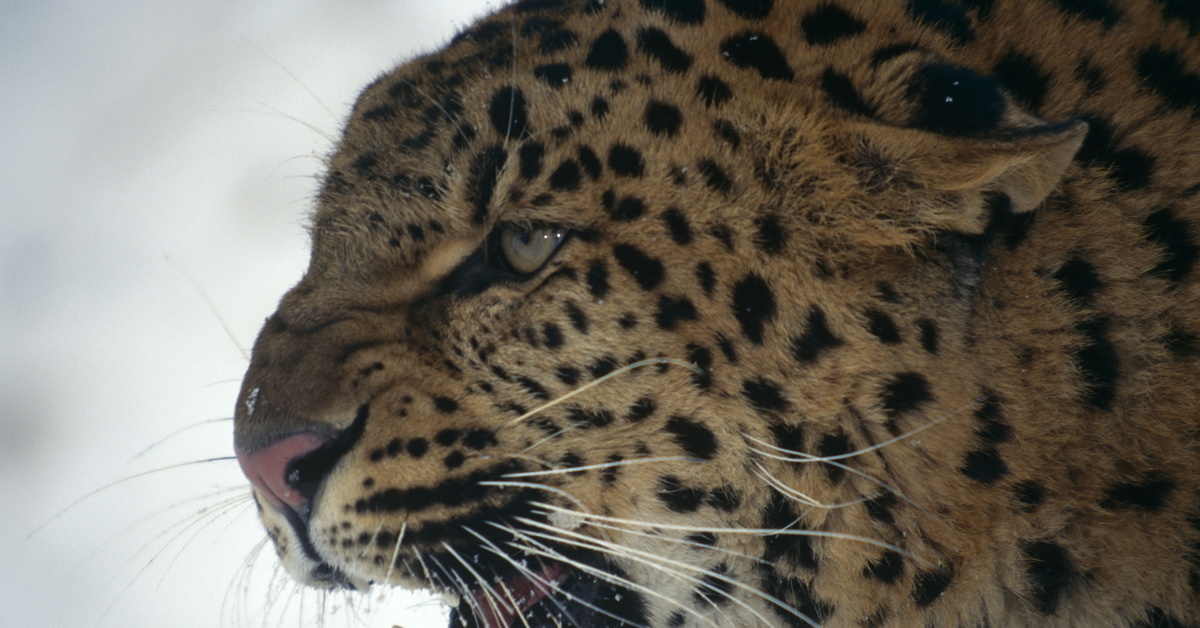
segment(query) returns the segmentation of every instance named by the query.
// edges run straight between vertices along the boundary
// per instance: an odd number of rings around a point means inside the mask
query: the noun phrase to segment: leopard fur
[[[286,482],[303,496],[281,505],[257,489],[261,516],[289,573],[315,586],[358,588],[374,583],[457,593],[456,623],[518,626],[1200,626],[1200,93],[1200,4],[1177,0],[523,0],[477,22],[439,51],[403,64],[365,88],[328,163],[312,224],[312,264],[260,333],[236,408],[235,446],[246,458],[299,435],[322,445],[288,461]],[[549,258],[532,270],[515,268],[498,238],[563,234]],[[509,600],[523,586],[540,590],[537,603]]]

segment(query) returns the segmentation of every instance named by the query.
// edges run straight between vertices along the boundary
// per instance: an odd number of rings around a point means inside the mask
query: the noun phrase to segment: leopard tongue
[[[481,589],[471,594],[470,607],[473,609],[477,627],[482,628],[508,628],[513,625],[515,619],[532,608],[549,594],[558,583],[563,572],[563,568],[557,564],[543,567],[536,581],[526,578],[515,578],[505,582],[503,587],[494,589],[501,599]],[[520,608],[512,608],[513,600]]]

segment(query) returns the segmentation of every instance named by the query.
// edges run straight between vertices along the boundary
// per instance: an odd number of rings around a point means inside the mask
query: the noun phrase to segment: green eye
[[[524,228],[513,225],[502,226],[499,236],[499,247],[504,260],[513,271],[519,274],[527,274],[536,271],[547,261],[564,239],[567,230],[556,227],[540,226]]]

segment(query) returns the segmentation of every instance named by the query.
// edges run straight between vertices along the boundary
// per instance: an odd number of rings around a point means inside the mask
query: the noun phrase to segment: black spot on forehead
[[[714,134],[719,138],[727,143],[731,148],[736,149],[740,147],[741,143],[741,138],[735,125],[727,119],[719,118],[713,121]]]
[[[899,330],[892,318],[885,313],[879,310],[871,309],[866,312],[868,326],[867,328],[870,333],[875,336],[884,344],[899,344],[902,340]]]
[[[759,377],[743,381],[742,394],[756,410],[772,412],[785,409],[789,405],[778,384],[765,378]]]
[[[970,20],[964,11],[959,5],[946,2],[942,0],[910,0],[908,4],[908,12],[916,20],[926,24],[950,36],[954,43],[959,44],[967,43],[974,39],[974,32],[971,26]]]
[[[1026,558],[1026,571],[1029,582],[1029,594],[1035,609],[1043,615],[1050,615],[1054,613],[1060,599],[1074,578],[1075,570],[1069,555],[1061,545],[1045,540],[1041,540],[1023,544],[1022,551]]]
[[[1181,219],[1176,218],[1171,208],[1163,208],[1151,213],[1142,223],[1148,232],[1149,239],[1163,249],[1162,259],[1152,271],[1175,283],[1181,282],[1191,271],[1200,257],[1200,245],[1195,241],[1194,230],[1190,224]]]
[[[1128,509],[1136,509],[1148,512],[1157,512],[1166,506],[1168,498],[1174,488],[1176,483],[1165,474],[1156,471],[1147,474],[1143,477],[1134,478],[1114,483],[1105,490],[1104,498],[1100,503],[1101,507],[1109,510]]]
[[[597,299],[601,299],[605,297],[609,290],[608,273],[603,263],[599,261],[595,261],[590,265],[586,275],[586,280],[589,288],[589,292]]]
[[[772,213],[755,219],[756,230],[753,240],[756,246],[765,252],[772,255],[780,253],[787,240],[787,233],[778,216]]]
[[[650,416],[656,410],[656,405],[653,399],[649,397],[642,397],[635,401],[628,409],[625,416],[626,420],[633,422],[641,421]]]
[[[868,563],[863,571],[863,576],[875,579],[885,584],[895,583],[904,573],[904,560],[901,554],[893,550],[886,550],[879,558]]]
[[[721,4],[740,17],[751,20],[759,20],[768,16],[774,5],[774,0],[719,0]]]
[[[472,161],[467,189],[467,197],[473,208],[473,220],[477,223],[483,222],[489,211],[497,179],[507,159],[507,152],[498,146],[485,149],[476,154]]]
[[[884,410],[891,418],[903,413],[917,409],[927,402],[933,399],[928,382],[924,376],[914,372],[907,372],[896,375],[885,387],[882,399]]]
[[[517,158],[521,165],[520,170],[522,179],[535,179],[541,172],[542,159],[546,156],[546,146],[538,142],[530,142],[527,144],[523,144],[517,152]]]
[[[659,260],[644,253],[641,249],[629,244],[620,244],[613,247],[614,255],[619,263],[638,283],[643,289],[650,290],[657,286],[663,279],[665,272],[663,265]]]
[[[532,133],[528,126],[528,117],[526,101],[524,94],[520,89],[510,86],[506,86],[499,89],[494,93],[489,105],[488,114],[494,130],[502,137],[506,139],[515,139]]]
[[[688,321],[697,319],[697,312],[691,301],[685,298],[668,297],[664,295],[660,297],[658,309],[656,316],[656,322],[660,329],[673,330],[677,325],[679,321]]]
[[[440,412],[446,414],[452,414],[458,411],[459,406],[457,402],[450,398],[446,397],[437,397],[433,400],[436,409]]]
[[[610,148],[606,164],[619,176],[630,177],[641,177],[644,172],[644,159],[638,150],[624,143],[616,143]]]
[[[606,205],[606,209],[614,220],[619,221],[631,221],[643,215],[645,211],[645,204],[641,199],[631,196],[627,196],[614,200]]]
[[[1121,145],[1114,137],[1112,127],[1106,120],[1093,116],[1084,116],[1080,118],[1089,124],[1088,133],[1076,156],[1078,160],[1090,166],[1105,168],[1109,169],[1109,176],[1126,189],[1138,189],[1146,187],[1149,183],[1155,161],[1153,157],[1134,147]]]
[[[597,37],[593,42],[584,63],[589,67],[598,70],[622,70],[628,62],[628,47],[623,37],[615,29],[608,29]]]
[[[797,455],[804,452],[804,438],[803,429],[799,425],[787,423],[776,423],[771,426],[771,431],[775,445],[783,454]]]
[[[802,364],[808,364],[813,362],[824,352],[842,345],[843,341],[829,329],[824,311],[819,306],[812,306],[808,313],[805,331],[793,340],[792,351],[794,358]]]
[[[1044,101],[1050,81],[1049,77],[1043,73],[1032,57],[1014,52],[1010,52],[1000,59],[994,67],[993,72],[1003,86],[1023,105],[1033,111],[1039,110]]]
[[[603,427],[609,425],[613,421],[614,417],[610,411],[602,409],[578,408],[573,408],[568,410],[567,417],[573,424],[583,427]]]
[[[676,442],[689,456],[704,460],[712,459],[718,449],[718,444],[715,434],[706,426],[690,418],[679,416],[672,416],[665,425],[666,431],[671,434]]]
[[[832,103],[836,106],[850,113],[870,117],[875,116],[875,110],[865,102],[857,89],[846,75],[837,72],[832,69],[826,69],[822,75],[821,88]]]
[[[834,4],[826,4],[807,15],[801,20],[801,29],[808,44],[822,46],[831,44],[839,40],[859,34],[865,30],[865,24],[851,15],[843,9]]]
[[[1064,12],[1085,20],[1099,22],[1107,28],[1114,26],[1120,19],[1120,13],[1106,0],[1055,0],[1055,4]]]
[[[773,39],[762,33],[748,32],[727,38],[720,46],[720,51],[726,60],[738,67],[757,71],[763,78],[788,81],[794,80],[794,72],[790,67],[784,54]]]
[[[1076,328],[1086,343],[1076,351],[1073,356],[1087,388],[1085,399],[1087,403],[1099,409],[1110,410],[1116,395],[1118,381],[1120,377],[1120,365],[1118,355],[1115,347],[1107,335],[1110,319],[1106,317],[1081,322]]]
[[[923,608],[928,606],[939,599],[953,581],[953,572],[948,568],[941,568],[917,573],[914,578],[911,596],[918,607]]]
[[[834,458],[836,459],[823,461],[821,465],[831,482],[837,483],[846,475],[843,466],[847,464],[846,460],[837,458],[851,452],[850,442],[847,435],[841,432],[835,432],[823,436],[818,448],[818,455],[823,458]]]
[[[672,137],[677,134],[682,123],[682,112],[672,104],[661,101],[652,100],[646,106],[643,119],[650,131],[656,135]]]
[[[716,281],[715,272],[707,262],[699,262],[696,266],[695,272],[698,283],[706,295],[711,295],[715,287]]]
[[[685,217],[679,209],[671,207],[661,215],[661,218],[671,234],[672,240],[681,245],[686,245],[691,243],[692,237],[690,226]]]
[[[549,179],[549,184],[552,190],[574,190],[578,188],[581,182],[582,176],[578,162],[572,159],[568,159],[563,162],[559,166],[551,175]]]
[[[537,66],[534,70],[534,76],[548,85],[554,88],[560,88],[570,81],[573,73],[570,65],[562,63],[556,63]]]
[[[589,109],[594,118],[603,119],[607,114],[609,110],[609,103],[604,98],[597,96],[592,101]]]
[[[685,486],[677,477],[668,475],[660,478],[658,495],[661,501],[672,511],[683,513],[695,512],[702,504],[705,497],[705,490]]]
[[[593,150],[586,146],[579,146],[577,152],[579,160],[585,171],[591,179],[595,180],[602,174],[602,165],[599,158]]]
[[[517,376],[514,380],[532,396],[538,399],[548,399],[549,395],[544,386],[538,381],[526,376]]]
[[[574,45],[578,40],[577,35],[572,31],[565,29],[557,29],[544,35],[539,45],[539,50],[544,54],[548,54],[567,49]]]
[[[1177,52],[1164,50],[1157,47],[1153,47],[1139,54],[1136,69],[1147,85],[1165,99],[1168,105],[1174,108],[1195,108],[1200,110],[1200,74],[1187,72],[1181,55]]]
[[[713,160],[709,159],[703,159],[697,165],[699,170],[704,177],[706,186],[713,191],[724,194],[729,193],[733,187],[733,181],[723,167]]]
[[[1168,19],[1178,20],[1184,23],[1188,27],[1189,33],[1193,36],[1200,34],[1200,3],[1180,1],[1178,0],[1156,0],[1162,8],[1163,15]]]
[[[659,12],[665,15],[673,21],[683,24],[694,25],[703,23],[706,9],[704,0],[641,0],[641,5],[647,9]]]
[[[658,61],[665,71],[676,74],[683,73],[690,69],[693,61],[690,55],[675,45],[667,33],[658,28],[644,28],[639,32],[638,39],[639,50]]]
[[[773,319],[776,307],[773,293],[768,284],[763,278],[755,274],[749,274],[735,285],[732,294],[732,307],[735,318],[739,323],[745,336],[755,344],[763,344],[765,325]]]
[[[1102,286],[1102,284],[1094,266],[1089,262],[1079,257],[1071,257],[1055,272],[1054,277],[1062,286],[1064,293],[1080,307],[1090,307],[1093,303],[1094,296]]]
[[[722,80],[714,76],[702,76],[697,83],[696,93],[708,107],[718,107],[732,98],[733,94],[732,89]]]
[[[1009,473],[1008,467],[1002,458],[997,448],[991,444],[967,453],[960,468],[960,472],[967,477],[984,484],[992,484]]]

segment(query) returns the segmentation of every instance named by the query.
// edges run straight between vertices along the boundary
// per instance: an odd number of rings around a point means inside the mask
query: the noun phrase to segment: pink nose
[[[288,508],[302,516],[307,516],[309,498],[297,485],[301,479],[299,470],[292,466],[292,462],[316,450],[332,439],[313,433],[302,433],[286,437],[252,453],[236,450],[236,456],[243,472],[260,494],[278,509]]]

